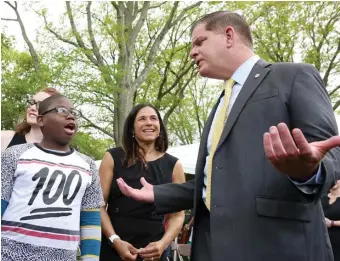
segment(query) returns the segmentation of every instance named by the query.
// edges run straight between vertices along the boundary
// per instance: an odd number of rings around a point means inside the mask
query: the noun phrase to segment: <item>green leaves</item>
[[[64,15],[52,20],[53,11],[47,5],[37,8],[42,20],[46,19],[45,28],[40,28],[37,41],[33,43],[39,55],[40,63],[40,74],[35,73],[33,60],[28,52],[18,52],[14,47],[14,39],[7,36],[2,37],[2,129],[11,129],[22,116],[25,110],[25,94],[33,93],[47,85],[57,87],[74,101],[76,107],[83,111],[84,116],[80,121],[82,133],[74,139],[79,149],[96,157],[105,151],[102,144],[102,139],[115,140],[118,145],[121,140],[123,123],[131,107],[139,102],[149,102],[154,104],[160,111],[168,128],[172,144],[185,144],[199,140],[203,126],[208,114],[219,94],[218,84],[199,78],[196,69],[188,55],[191,47],[190,25],[205,13],[221,10],[235,11],[244,15],[252,27],[255,52],[262,58],[271,62],[305,62],[313,64],[320,72],[334,105],[334,110],[339,109],[340,103],[340,86],[337,79],[340,72],[340,44],[339,40],[340,2],[206,2],[188,9],[181,17],[181,12],[191,5],[186,2],[180,2],[176,8],[173,2],[151,2],[149,6],[142,2],[126,3],[118,2],[93,2],[90,9],[87,2],[81,3],[73,2],[69,4],[76,31],[70,25],[72,20],[65,10]],[[87,139],[93,141],[93,145],[85,143]],[[167,28],[167,19],[170,19],[170,26]],[[144,6],[147,12],[141,12]],[[92,140],[94,134],[98,138]]]
[[[82,132],[78,132],[71,142],[70,147],[74,148],[83,154],[91,156],[94,160],[100,160],[102,159],[105,152],[107,150],[112,147],[113,147],[113,144],[111,139],[104,139],[94,138],[92,134]]]

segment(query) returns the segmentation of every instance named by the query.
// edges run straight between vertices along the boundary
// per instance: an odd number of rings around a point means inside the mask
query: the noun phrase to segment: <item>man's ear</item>
[[[235,39],[235,31],[233,27],[229,26],[227,26],[225,30],[225,37],[226,47],[228,48],[232,47]]]
[[[39,127],[43,127],[44,125],[44,117],[42,115],[38,115],[36,119],[37,123],[39,126]]]

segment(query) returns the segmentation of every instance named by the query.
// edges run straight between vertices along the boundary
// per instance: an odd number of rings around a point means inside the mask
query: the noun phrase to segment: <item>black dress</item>
[[[324,212],[325,217],[331,220],[340,220],[340,198],[339,198],[331,205],[329,205],[329,199],[327,195],[322,198],[322,204]],[[340,261],[340,227],[336,226],[335,226],[328,228],[329,235],[333,251],[334,257],[334,261]]]
[[[12,139],[8,145],[7,148],[11,147],[15,145],[18,145],[27,143],[25,136],[17,133],[15,133]]]
[[[114,161],[114,175],[108,200],[108,207],[107,211],[115,231],[119,235],[121,239],[130,243],[137,249],[145,247],[151,242],[157,241],[161,239],[164,233],[164,215],[156,215],[154,204],[138,202],[123,195],[118,186],[116,180],[121,177],[131,187],[141,189],[140,177],[144,177],[150,184],[156,185],[172,182],[172,176],[174,167],[178,159],[166,153],[160,158],[153,161],[147,162],[147,168],[143,167],[142,163],[140,162],[128,168],[123,164],[124,152],[120,147],[108,150]],[[102,235],[101,251],[100,256],[100,261],[116,261],[121,260],[118,254],[111,245],[106,237]],[[136,260],[143,260],[139,256]]]

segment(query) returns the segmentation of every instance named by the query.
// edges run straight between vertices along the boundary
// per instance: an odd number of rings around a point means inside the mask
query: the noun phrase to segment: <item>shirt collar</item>
[[[235,83],[239,84],[243,86],[251,71],[254,66],[258,61],[260,58],[259,56],[255,55],[254,55],[251,57],[246,61],[239,67],[238,68],[231,77],[235,82]]]

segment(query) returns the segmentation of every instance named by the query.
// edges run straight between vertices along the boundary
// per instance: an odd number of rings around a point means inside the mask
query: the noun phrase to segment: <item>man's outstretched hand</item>
[[[140,181],[143,186],[141,189],[135,189],[126,184],[124,180],[121,178],[117,178],[117,183],[122,193],[126,196],[135,199],[135,200],[144,202],[153,203],[154,201],[154,196],[153,185],[149,184],[143,177]]]
[[[340,145],[340,136],[335,136],[323,141],[308,143],[301,130],[299,129],[294,129],[291,133],[286,124],[280,123],[277,127],[275,126],[270,127],[269,132],[264,133],[263,141],[265,153],[266,156],[273,165],[281,172],[286,174],[292,178],[297,179],[305,179],[311,177],[316,174],[320,162],[328,151]]]

